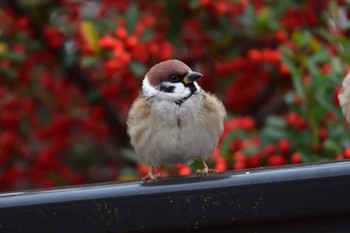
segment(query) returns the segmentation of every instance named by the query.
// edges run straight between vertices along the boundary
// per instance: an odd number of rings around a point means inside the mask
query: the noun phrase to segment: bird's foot
[[[148,174],[141,179],[141,182],[153,181],[157,181],[160,180],[164,178],[164,175],[160,173],[156,174],[150,173]]]
[[[197,169],[195,173],[195,175],[202,176],[208,176],[209,173],[217,173],[219,172],[215,169],[211,169],[207,167],[206,167],[202,169]]]

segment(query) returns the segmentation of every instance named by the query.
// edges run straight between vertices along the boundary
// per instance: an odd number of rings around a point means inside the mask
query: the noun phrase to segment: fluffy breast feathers
[[[200,158],[207,159],[213,152],[220,136],[223,130],[223,122],[226,115],[225,109],[221,102],[216,97],[202,90],[187,100],[180,106],[165,100],[148,100],[145,96],[140,96],[134,103],[129,112],[128,123],[128,133],[131,139],[131,143],[142,160],[154,166],[162,164],[187,163],[196,158]]]

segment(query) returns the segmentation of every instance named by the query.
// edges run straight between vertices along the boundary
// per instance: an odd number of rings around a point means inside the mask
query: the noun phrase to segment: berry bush
[[[213,93],[223,100],[228,113],[224,132],[209,164],[220,171],[308,162],[338,160],[350,158],[350,134],[337,100],[341,82],[347,71],[350,60],[350,7],[345,0],[280,1],[258,0],[220,0],[138,1],[112,0],[90,1],[61,0],[55,1],[17,1],[7,0],[0,3],[0,146],[0,190],[11,190],[115,180],[136,179],[147,172],[147,166],[138,163],[137,157],[130,146],[125,123],[129,107],[139,93],[142,79],[146,71],[157,62],[172,58],[180,59],[205,76],[199,83],[204,89]],[[199,164],[195,162],[190,165],[180,165],[164,169],[165,173],[173,175],[186,175],[194,171]]]

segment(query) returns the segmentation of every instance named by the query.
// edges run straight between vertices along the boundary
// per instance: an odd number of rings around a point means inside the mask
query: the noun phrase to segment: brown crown
[[[150,69],[146,75],[149,81],[152,86],[156,86],[163,81],[167,80],[168,79],[170,75],[174,74],[178,75],[182,75],[186,74],[186,72],[191,70],[187,65],[182,62],[178,60],[172,59],[174,60],[169,60],[161,62],[155,65]]]

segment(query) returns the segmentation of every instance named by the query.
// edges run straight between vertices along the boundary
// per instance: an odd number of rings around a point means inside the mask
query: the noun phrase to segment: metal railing
[[[350,232],[350,162],[345,161],[323,164],[303,165],[256,169],[233,172],[227,172],[206,177],[198,177],[192,176],[167,178],[161,181],[144,183],[136,182],[119,182],[39,190],[0,194],[0,232],[9,233],[15,232],[56,233],[99,233],[140,232],[283,232]]]

